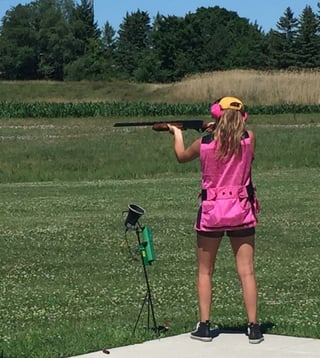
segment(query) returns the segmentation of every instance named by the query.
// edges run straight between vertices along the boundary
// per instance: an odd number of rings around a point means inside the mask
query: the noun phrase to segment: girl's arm
[[[255,152],[256,142],[256,138],[254,133],[250,130],[247,131],[251,140],[251,147],[254,154]]]
[[[173,134],[174,138],[174,149],[176,157],[178,161],[178,162],[183,163],[191,161],[200,156],[200,146],[201,138],[199,138],[192,143],[189,147],[185,148],[184,143],[183,135],[181,130],[178,128],[169,124],[168,125],[169,131]]]

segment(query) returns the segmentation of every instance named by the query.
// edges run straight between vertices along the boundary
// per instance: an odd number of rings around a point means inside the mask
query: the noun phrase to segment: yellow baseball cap
[[[243,103],[237,98],[235,97],[223,97],[218,102],[222,109],[230,109],[242,111],[244,107]]]

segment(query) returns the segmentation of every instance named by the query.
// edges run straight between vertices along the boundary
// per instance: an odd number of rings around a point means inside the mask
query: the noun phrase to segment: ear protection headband
[[[244,106],[243,104],[238,98],[234,97],[223,97],[218,100],[211,105],[210,110],[212,117],[219,120],[223,113],[223,110],[227,109],[231,109],[240,111],[242,115],[243,120],[246,121],[248,117],[248,113],[243,111]]]

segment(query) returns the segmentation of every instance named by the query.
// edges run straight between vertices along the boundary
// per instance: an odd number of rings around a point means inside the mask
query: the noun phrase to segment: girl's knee
[[[238,267],[237,271],[238,273],[239,278],[242,280],[250,279],[254,278],[254,272],[253,265],[248,265],[244,267]]]

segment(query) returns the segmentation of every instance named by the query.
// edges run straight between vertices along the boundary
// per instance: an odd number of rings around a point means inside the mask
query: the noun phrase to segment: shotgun
[[[209,128],[213,128],[213,123],[211,122],[206,122],[202,120],[178,120],[176,121],[172,121],[144,122],[118,122],[114,124],[114,127],[125,127],[148,126],[152,126],[152,129],[156,131],[168,131],[168,127],[167,124],[169,124],[177,127],[182,130],[193,129],[198,131],[199,132],[203,132]]]

